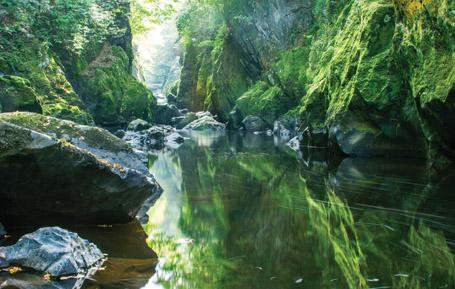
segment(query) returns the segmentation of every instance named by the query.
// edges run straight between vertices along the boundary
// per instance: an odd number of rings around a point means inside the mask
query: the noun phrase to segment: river
[[[294,152],[272,137],[253,135],[242,137],[235,133],[222,136],[194,135],[179,149],[160,153],[150,167],[165,192],[150,212],[150,221],[146,228],[149,244],[159,255],[157,272],[145,288],[271,288],[455,288],[455,270],[453,250],[455,234],[454,196],[451,181],[455,175],[451,173],[430,182],[425,165],[417,161],[373,159],[344,159],[331,164],[318,158],[318,151],[305,159],[298,159]]]
[[[454,172],[450,171],[432,180],[428,178],[426,165],[420,161],[376,159],[343,159],[326,162],[324,152],[313,152],[300,158],[284,144],[270,136],[253,134],[242,136],[237,132],[218,135],[191,134],[181,148],[159,152],[150,157],[149,167],[164,190],[163,195],[150,210],[148,223],[141,227],[138,223],[117,226],[75,227],[69,228],[98,245],[109,257],[104,269],[85,282],[82,288],[137,289],[181,288],[190,289],[305,288],[312,289],[407,288],[455,288],[455,267],[453,250],[455,246],[455,219],[453,185]],[[63,287],[44,286],[38,276],[21,274],[17,278],[30,284],[41,284],[41,288],[79,288],[70,281]],[[12,232],[11,243],[32,228]]]

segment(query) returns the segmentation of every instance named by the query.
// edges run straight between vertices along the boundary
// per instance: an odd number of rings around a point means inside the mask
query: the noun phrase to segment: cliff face
[[[132,36],[128,18],[129,12],[129,2],[121,0],[103,1],[42,1],[38,3],[23,1],[13,1],[1,4],[0,55],[0,85],[4,91],[13,91],[18,95],[24,92],[26,86],[27,95],[33,95],[34,100],[41,108],[43,114],[76,121],[80,123],[96,123],[106,125],[116,125],[138,117],[151,119],[151,112],[155,102],[153,95],[131,75],[133,54],[131,41]],[[0,96],[3,111],[23,110],[22,104],[5,105],[9,100]],[[13,83],[7,79],[16,79]]]
[[[183,69],[179,97],[184,103],[196,102],[195,108],[208,108],[235,127],[238,120],[250,115],[260,116],[271,125],[276,120],[291,117],[298,117],[310,145],[321,134],[325,140],[323,146],[337,145],[345,154],[363,156],[385,155],[424,157],[428,151],[433,160],[453,159],[455,146],[454,137],[455,53],[453,41],[455,34],[455,3],[444,0],[373,0],[369,1],[351,0],[336,1],[320,0],[297,1],[283,0],[262,1],[225,1],[221,4],[210,5],[203,11],[216,11],[222,19],[211,23],[211,30],[204,24],[204,33],[198,32],[198,20],[187,13],[182,16],[181,34],[192,41],[186,44],[185,65]],[[201,5],[194,1],[189,4],[189,13],[194,5]]]

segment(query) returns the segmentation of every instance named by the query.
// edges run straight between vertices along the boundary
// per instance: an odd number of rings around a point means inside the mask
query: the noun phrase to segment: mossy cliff
[[[298,117],[302,128],[310,136],[315,133],[326,135],[327,145],[336,144],[348,155],[391,155],[424,157],[429,151],[431,159],[440,161],[439,165],[454,157],[455,141],[454,97],[455,93],[455,5],[453,1],[441,0],[349,0],[337,1],[319,0],[297,1],[274,0],[270,1],[216,1],[209,2],[190,1],[188,11],[182,14],[179,28],[183,38],[192,40],[186,42],[185,64],[183,69],[178,98],[187,103],[196,102],[195,109],[208,108],[226,121],[251,115],[260,116],[270,124],[284,116]],[[207,15],[218,15],[217,21],[207,22]],[[201,15],[195,16],[195,8]]]
[[[42,112],[43,114],[87,124],[95,122],[104,125],[117,125],[139,117],[150,120],[153,116],[151,112],[156,102],[152,94],[139,82],[131,74],[133,55],[131,42],[132,38],[129,20],[129,2],[117,0],[103,1],[58,1],[8,1],[0,4],[0,85],[3,92],[0,96],[3,111],[25,110]]]

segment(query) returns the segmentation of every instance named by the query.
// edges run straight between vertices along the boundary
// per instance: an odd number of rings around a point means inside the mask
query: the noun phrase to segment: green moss
[[[81,139],[85,141],[88,145],[109,150],[116,152],[121,151],[130,151],[129,147],[125,142],[121,141],[113,135],[106,131],[97,127],[85,126],[80,126],[72,122],[59,120],[61,119],[49,117],[34,113],[20,112],[13,113],[0,113],[0,122],[7,122],[42,133],[49,134],[55,134],[56,138],[61,139],[65,139],[68,137]]]
[[[238,111],[240,111],[243,117],[250,115],[259,116],[270,124],[273,124],[274,120],[278,119],[278,117],[286,113],[289,109],[289,99],[278,86],[271,86],[263,81],[259,81],[253,86],[236,101],[236,107]]]
[[[211,53],[211,61],[213,64],[212,72],[207,81],[208,89],[209,93],[205,102],[205,106],[217,114],[223,121],[227,121],[229,117],[229,112],[234,108],[236,100],[247,90],[249,85],[248,80],[249,78],[241,62],[241,54],[230,38],[227,27],[224,25],[219,27],[217,34],[214,41],[214,47]]]
[[[401,101],[399,97],[400,93],[401,77],[393,62],[392,38],[394,31],[394,22],[390,20],[394,14],[393,6],[386,1],[371,1],[367,2],[353,1],[352,6],[347,6],[335,24],[324,32],[327,36],[333,34],[334,38],[327,37],[322,44],[319,39],[315,41],[311,52],[314,59],[319,58],[319,63],[315,65],[317,69],[308,88],[308,92],[302,103],[301,113],[310,112],[316,103],[319,108],[322,97],[326,98],[325,115],[318,118],[327,124],[333,121],[341,114],[347,111],[349,107],[354,106],[370,105],[381,111],[392,104],[399,106]],[[322,53],[314,49],[321,49],[323,45]]]
[[[42,108],[38,102],[38,96],[35,91],[31,86],[30,82],[22,77],[12,76],[0,76],[0,111],[8,112],[20,110],[25,111],[42,112]]]
[[[308,67],[307,64],[309,60],[309,43],[305,42],[298,47],[282,53],[279,59],[272,67],[272,71],[277,79],[279,85],[291,99],[288,100],[293,103],[292,106],[297,106],[300,100],[305,94],[308,81],[307,71]]]
[[[95,60],[93,60],[79,76],[87,87],[81,88],[82,94],[86,96],[85,101],[89,104],[89,108],[94,118],[95,122],[105,124],[115,124],[121,122],[127,122],[136,118],[142,118],[148,120],[152,120],[152,108],[157,103],[151,92],[141,83],[134,78],[130,73],[129,57],[121,47],[106,45],[101,51]]]
[[[48,45],[34,38],[22,38],[18,36],[10,50],[0,52],[0,62],[1,70],[9,74],[16,75],[24,80],[29,94],[33,94],[41,105],[43,114],[71,120],[85,124],[93,123],[92,119],[78,95],[74,91],[72,85],[68,82],[61,66],[50,51]],[[25,89],[23,84],[17,82],[12,89],[21,90]],[[23,107],[18,110],[26,110]]]

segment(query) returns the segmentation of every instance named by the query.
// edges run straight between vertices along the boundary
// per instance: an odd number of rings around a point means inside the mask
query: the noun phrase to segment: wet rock
[[[177,129],[181,129],[183,128],[192,122],[198,119],[198,116],[193,112],[189,112],[183,116],[176,118],[174,118],[174,122]]]
[[[184,137],[179,134],[180,133],[175,132],[165,137],[165,145],[171,148],[177,148],[182,144],[184,143]]]
[[[170,93],[165,97],[167,98],[167,102],[172,104],[176,104],[177,102],[177,96],[174,94]]]
[[[174,105],[165,104],[163,105],[158,105],[156,109],[155,110],[155,122],[158,124],[162,124],[169,125],[173,124],[173,118],[175,118],[181,116],[181,114],[178,108]]]
[[[207,111],[198,111],[200,112],[196,112],[196,116],[199,118],[206,117],[206,116],[210,117],[214,117],[211,112]]]
[[[74,275],[85,272],[94,267],[100,266],[103,261],[104,257],[103,253],[93,244],[88,241],[81,238],[75,233],[56,227],[40,229],[30,234],[25,235],[14,245],[6,247],[0,247],[0,258],[3,262],[3,267],[12,266],[18,266],[33,269],[40,272],[46,272],[55,277]]]
[[[256,116],[247,116],[242,122],[243,125],[246,131],[251,132],[255,132],[266,131],[270,129],[269,125],[261,118]]]
[[[132,146],[140,150],[148,151],[153,150],[158,150],[163,148],[168,145],[171,147],[174,147],[176,143],[183,143],[184,138],[174,131],[176,130],[170,126],[164,125],[157,125],[145,130],[137,132],[127,131],[123,139]]]
[[[410,129],[408,130],[397,122],[394,124],[392,119],[389,123],[383,122],[379,125],[360,117],[353,115],[347,115],[339,120],[330,127],[330,138],[333,143],[337,144],[343,153],[350,156],[366,157],[383,156],[416,157],[425,157],[425,145],[422,139],[412,134]]]
[[[288,141],[286,145],[291,148],[291,149],[295,151],[299,151],[301,147],[301,137],[297,136]]]
[[[186,114],[190,112],[189,109],[185,108],[183,108],[179,110],[182,115]]]
[[[119,138],[123,138],[125,136],[126,132],[123,130],[118,130],[113,134]]]
[[[23,112],[0,114],[0,188],[0,217],[5,225],[14,224],[44,224],[55,221],[81,224],[118,223],[127,222],[133,219],[144,201],[151,196],[161,193],[161,189],[142,161],[128,144],[103,129],[78,124],[36,114]]]
[[[273,133],[281,139],[285,140],[289,140],[295,136],[297,135],[299,122],[297,118],[295,117],[281,117],[280,119],[274,122],[273,129]]]
[[[327,129],[325,128],[306,128],[303,132],[302,141],[303,141],[302,145],[307,147],[320,148],[328,148],[329,144],[329,134]]]
[[[185,125],[184,130],[203,131],[222,131],[226,128],[225,124],[219,122],[212,117],[207,115],[206,115],[192,122],[186,126]]]
[[[142,131],[147,129],[151,127],[152,125],[146,121],[141,119],[137,119],[129,123],[128,128],[129,131]]]

